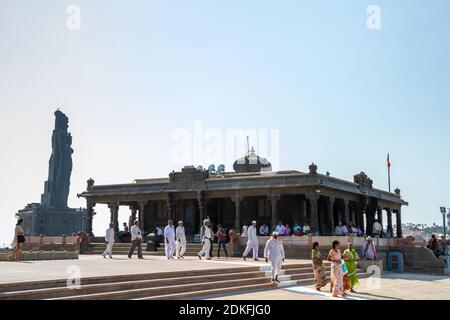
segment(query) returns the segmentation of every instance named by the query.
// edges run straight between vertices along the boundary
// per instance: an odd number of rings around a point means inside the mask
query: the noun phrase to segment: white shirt
[[[376,254],[375,244],[371,243],[373,244],[366,243],[367,251],[365,253],[366,258],[369,260],[375,260]]]
[[[211,228],[206,226],[203,226],[204,230],[203,228],[204,231],[202,240],[205,240],[203,239],[207,238],[211,240],[212,240],[212,235]]]
[[[268,233],[268,227],[267,225],[265,226],[261,226],[259,230],[260,234],[265,235],[269,234]]]
[[[114,243],[114,239],[115,233],[113,228],[109,228],[106,230],[105,237],[105,241],[109,243]]]
[[[159,236],[163,235],[163,229],[159,227],[156,228],[157,234],[157,235],[161,235]]]
[[[348,235],[348,230],[345,224],[344,226],[343,224],[342,228],[345,235]]]
[[[142,237],[140,229],[137,225],[133,225],[131,228],[131,231],[132,241],[138,239],[138,238],[142,239]]]
[[[256,245],[258,245],[258,240],[256,226],[255,228],[252,224],[250,227],[249,226],[247,232],[248,236],[248,240],[252,242]]]
[[[335,234],[339,236],[340,236],[344,235],[344,231],[342,226],[336,226],[335,230]]]
[[[280,236],[283,235],[284,235],[285,231],[285,226],[283,225],[277,225],[276,227],[276,231]]]
[[[180,226],[179,225],[176,229],[176,238],[179,239],[184,239],[186,238],[185,234],[185,230],[184,227]]]
[[[264,251],[264,257],[270,259],[268,260],[273,261],[279,259],[283,259],[285,258],[285,254],[282,242],[278,239],[270,238],[267,242]]]
[[[375,222],[373,225],[373,231],[378,232],[382,230],[382,226],[379,222]]]
[[[247,236],[248,227],[247,226],[243,226],[242,231],[242,235],[240,236],[244,237],[248,237]]]
[[[164,230],[164,235],[165,239],[166,239],[170,242],[174,242],[175,240],[175,231],[173,225],[171,226],[167,225]]]

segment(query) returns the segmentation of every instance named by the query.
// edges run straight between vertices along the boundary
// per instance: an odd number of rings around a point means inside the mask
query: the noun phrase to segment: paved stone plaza
[[[81,277],[87,277],[130,274],[196,270],[205,270],[215,268],[236,268],[244,266],[259,266],[266,264],[263,262],[244,262],[240,259],[234,258],[208,261],[204,260],[200,261],[195,257],[188,257],[184,260],[167,260],[163,257],[147,257],[143,260],[134,259],[130,260],[125,256],[117,256],[111,260],[106,260],[99,256],[90,256],[82,255],[79,260],[74,260],[23,262],[16,263],[10,262],[0,262],[0,284],[47,280],[64,279],[68,277],[68,269],[71,265],[80,267]],[[401,274],[385,272],[382,276],[378,287],[369,289],[368,284],[374,285],[374,279],[362,279],[358,293],[349,295],[347,299],[363,300],[380,299],[396,300],[401,299],[450,299],[450,277],[422,275],[405,273]],[[235,294],[205,297],[205,299],[250,300],[258,299],[269,300],[318,300],[331,299],[327,285],[321,293],[315,291],[312,286],[292,286],[290,287]],[[288,259],[285,264],[305,263],[305,260]]]
[[[373,279],[364,279],[360,280],[360,286],[357,290],[356,294],[349,294],[345,299],[352,300],[446,300],[450,300],[450,277],[440,276],[434,276],[406,273],[402,274],[385,272],[380,280],[380,284],[379,288],[368,289],[368,282],[373,282]],[[222,296],[224,297],[212,297],[209,299],[220,300],[254,300],[256,299],[267,300],[341,300],[330,296],[329,289],[329,284],[319,292],[315,291],[314,286],[298,286],[259,292]]]

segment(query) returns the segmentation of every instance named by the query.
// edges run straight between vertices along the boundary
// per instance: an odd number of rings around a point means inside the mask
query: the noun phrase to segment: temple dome
[[[233,166],[234,171],[238,173],[255,172],[268,172],[272,171],[272,167],[270,162],[267,159],[257,156],[253,147],[252,147],[251,151],[244,157],[240,158],[241,159],[236,160]]]

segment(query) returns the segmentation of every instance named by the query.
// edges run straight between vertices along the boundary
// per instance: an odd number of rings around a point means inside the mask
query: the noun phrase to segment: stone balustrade
[[[50,260],[59,260],[78,259],[79,255],[78,251],[22,251],[20,254],[20,261],[29,261]],[[8,253],[0,253],[0,261],[9,261],[7,257]]]

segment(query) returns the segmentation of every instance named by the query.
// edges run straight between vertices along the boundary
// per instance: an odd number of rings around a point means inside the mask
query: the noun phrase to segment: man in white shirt
[[[203,225],[201,228],[201,237],[203,245],[202,249],[198,254],[199,259],[202,260],[202,255],[205,254],[206,260],[211,260],[210,255],[210,251],[212,239],[213,235],[210,226],[210,221],[206,219],[205,221],[204,219]]]
[[[266,224],[262,224],[264,225],[261,225],[259,231],[260,235],[265,236],[267,236],[269,233],[269,229],[267,225]]]
[[[267,242],[264,251],[265,262],[271,262],[272,280],[274,282],[279,282],[278,277],[283,263],[285,259],[285,254],[282,242],[278,238],[278,233],[274,231],[272,236]]]
[[[335,228],[335,235],[338,236],[342,236],[344,235],[344,231],[342,226],[342,222],[340,221],[339,221],[337,226]]]
[[[277,234],[281,236],[285,234],[285,227],[282,223],[282,221],[279,221],[277,226],[276,227],[275,233],[276,231],[277,233]]]
[[[178,227],[176,229],[176,257],[179,259],[184,259],[184,254],[186,250],[186,242],[187,244],[185,233],[185,229],[183,225],[183,221],[179,221],[178,223]]]
[[[373,234],[375,237],[379,237],[381,234],[382,229],[383,229],[381,224],[377,221],[379,220],[375,220],[373,224]]]
[[[166,258],[169,259],[173,259],[173,254],[175,250],[175,232],[173,224],[173,220],[169,219],[168,221],[168,225],[164,228],[164,234],[165,248]]]
[[[253,252],[253,259],[258,262],[258,248],[259,244],[257,234],[256,221],[252,221],[252,225],[250,227],[249,226],[247,231],[248,239],[246,248],[243,254],[243,259],[246,260],[246,257],[249,253],[251,249]]]
[[[311,229],[310,226],[306,223],[308,222],[305,222],[303,228],[303,233],[304,235],[308,235],[310,233]]]
[[[138,257],[139,259],[143,259],[142,250],[142,240],[143,240],[140,228],[139,227],[139,221],[135,220],[134,224],[131,228],[131,237],[132,243],[127,257],[131,259],[135,249],[138,248]]]
[[[102,255],[106,260],[106,255],[108,255],[112,260],[112,252],[114,241],[115,236],[114,227],[115,227],[114,223],[110,223],[109,226],[109,227],[106,231],[105,236],[106,248]]]

